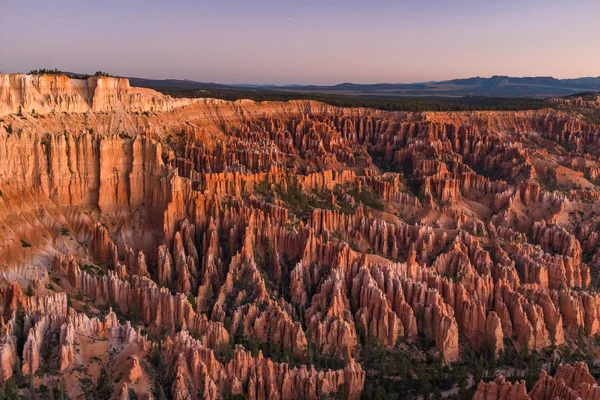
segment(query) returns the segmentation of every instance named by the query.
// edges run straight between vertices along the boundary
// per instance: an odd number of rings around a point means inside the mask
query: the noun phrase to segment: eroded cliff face
[[[512,351],[542,351],[600,331],[600,299],[596,293],[600,208],[597,188],[599,127],[553,111],[474,113],[397,113],[363,109],[344,109],[309,101],[281,103],[228,102],[217,100],[176,101],[154,92],[133,88],[125,80],[98,78],[78,82],[63,77],[1,76],[0,92],[0,264],[0,382],[12,378],[17,368],[21,375],[35,375],[34,384],[56,387],[63,378],[72,397],[100,391],[113,398],[167,394],[174,398],[217,398],[240,394],[248,398],[321,398],[328,396],[356,399],[375,381],[412,379],[419,371],[400,377],[380,377],[368,354],[379,351],[438,360],[456,369],[471,352],[495,358]],[[477,398],[526,398],[527,386],[498,380],[478,385]],[[528,396],[568,390],[544,376]],[[97,387],[110,378],[114,386]]]
[[[64,113],[109,112],[119,111],[134,112],[164,112],[193,103],[192,99],[174,99],[160,94],[150,89],[131,87],[128,80],[124,78],[102,77],[92,77],[85,79],[72,79],[64,75],[36,75],[14,74],[0,74],[0,117],[5,115],[19,113],[30,113],[42,115],[50,113]]]

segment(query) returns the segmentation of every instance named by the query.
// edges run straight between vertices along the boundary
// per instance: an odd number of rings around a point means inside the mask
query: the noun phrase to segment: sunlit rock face
[[[184,399],[239,395],[249,398],[360,398],[367,373],[362,365],[369,345],[393,349],[419,342],[427,343],[424,353],[455,366],[467,351],[499,355],[509,346],[530,351],[561,345],[582,334],[592,336],[600,331],[600,303],[593,271],[600,266],[598,127],[561,112],[546,110],[515,112],[409,113],[339,108],[311,101],[269,102],[173,99],[150,90],[131,87],[126,79],[99,77],[76,81],[63,76],[1,75],[0,83],[0,381],[31,374],[33,387],[62,387],[71,398],[85,397],[95,390],[110,398],[161,396]],[[584,365],[561,366],[554,377],[542,375],[533,389],[501,378],[477,386],[476,399],[594,397],[596,386]]]
[[[158,112],[167,111],[193,103],[191,99],[174,99],[163,96],[149,89],[130,87],[128,79],[100,76],[96,76],[85,79],[71,79],[64,75],[35,75],[13,74],[0,74],[0,116],[16,113],[30,113],[42,115],[52,113],[60,113],[113,112],[117,111],[138,112],[154,111]]]

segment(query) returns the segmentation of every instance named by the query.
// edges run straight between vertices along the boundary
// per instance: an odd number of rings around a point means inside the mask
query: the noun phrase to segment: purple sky
[[[4,72],[25,72],[35,68],[57,68],[68,71],[90,73],[102,70],[118,75],[154,78],[178,78],[227,83],[319,84],[429,81],[474,76],[508,75],[515,76],[551,75],[560,78],[600,75],[600,0],[490,1],[483,0],[393,1],[315,1],[311,0],[279,1],[246,0],[242,1],[71,0],[0,0],[0,70]]]

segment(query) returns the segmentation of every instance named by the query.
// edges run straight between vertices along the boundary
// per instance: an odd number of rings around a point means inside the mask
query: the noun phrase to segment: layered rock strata
[[[0,75],[0,377],[0,381],[11,379],[20,364],[20,374],[37,376],[32,385],[49,385],[61,377],[69,384],[69,396],[86,396],[85,377],[97,383],[108,376],[120,377],[109,396],[121,398],[132,391],[143,397],[161,390],[173,398],[218,398],[229,394],[255,398],[321,398],[327,395],[359,399],[367,376],[360,363],[369,345],[392,349],[424,339],[432,345],[427,354],[450,364],[461,361],[465,350],[504,352],[509,347],[538,351],[567,343],[583,333],[591,337],[600,332],[600,305],[594,272],[600,267],[600,194],[595,185],[600,127],[556,111],[445,113],[408,113],[340,108],[306,100],[283,103],[208,100],[175,100],[146,89],[132,88],[126,80],[106,77],[78,81],[59,76]],[[478,385],[477,398],[550,398],[593,393],[593,382],[583,379],[589,387],[571,382],[565,365],[554,378],[543,376],[529,395],[522,384],[499,379]]]

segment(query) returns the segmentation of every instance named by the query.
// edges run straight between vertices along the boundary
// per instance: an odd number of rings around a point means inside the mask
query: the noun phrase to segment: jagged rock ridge
[[[501,354],[508,346],[540,350],[565,344],[582,332],[592,337],[600,331],[600,300],[595,290],[594,272],[600,262],[597,187],[599,127],[555,111],[467,113],[397,113],[363,109],[345,109],[308,101],[272,103],[173,100],[151,91],[131,88],[125,80],[102,77],[79,82],[58,77],[1,76],[0,109],[4,115],[0,130],[0,312],[1,316],[0,381],[10,379],[18,368],[21,375],[36,375],[33,385],[57,386],[61,378],[67,382],[69,396],[85,396],[92,389],[81,382],[117,379],[108,396],[127,398],[131,391],[142,397],[161,390],[175,398],[215,398],[235,393],[251,398],[319,398],[326,395],[359,398],[368,376],[361,365],[365,349],[372,345],[392,349],[421,340],[430,341],[429,355],[456,366],[467,349]],[[499,381],[495,384],[521,397],[527,390]],[[498,391],[491,382],[478,386],[478,396]]]

